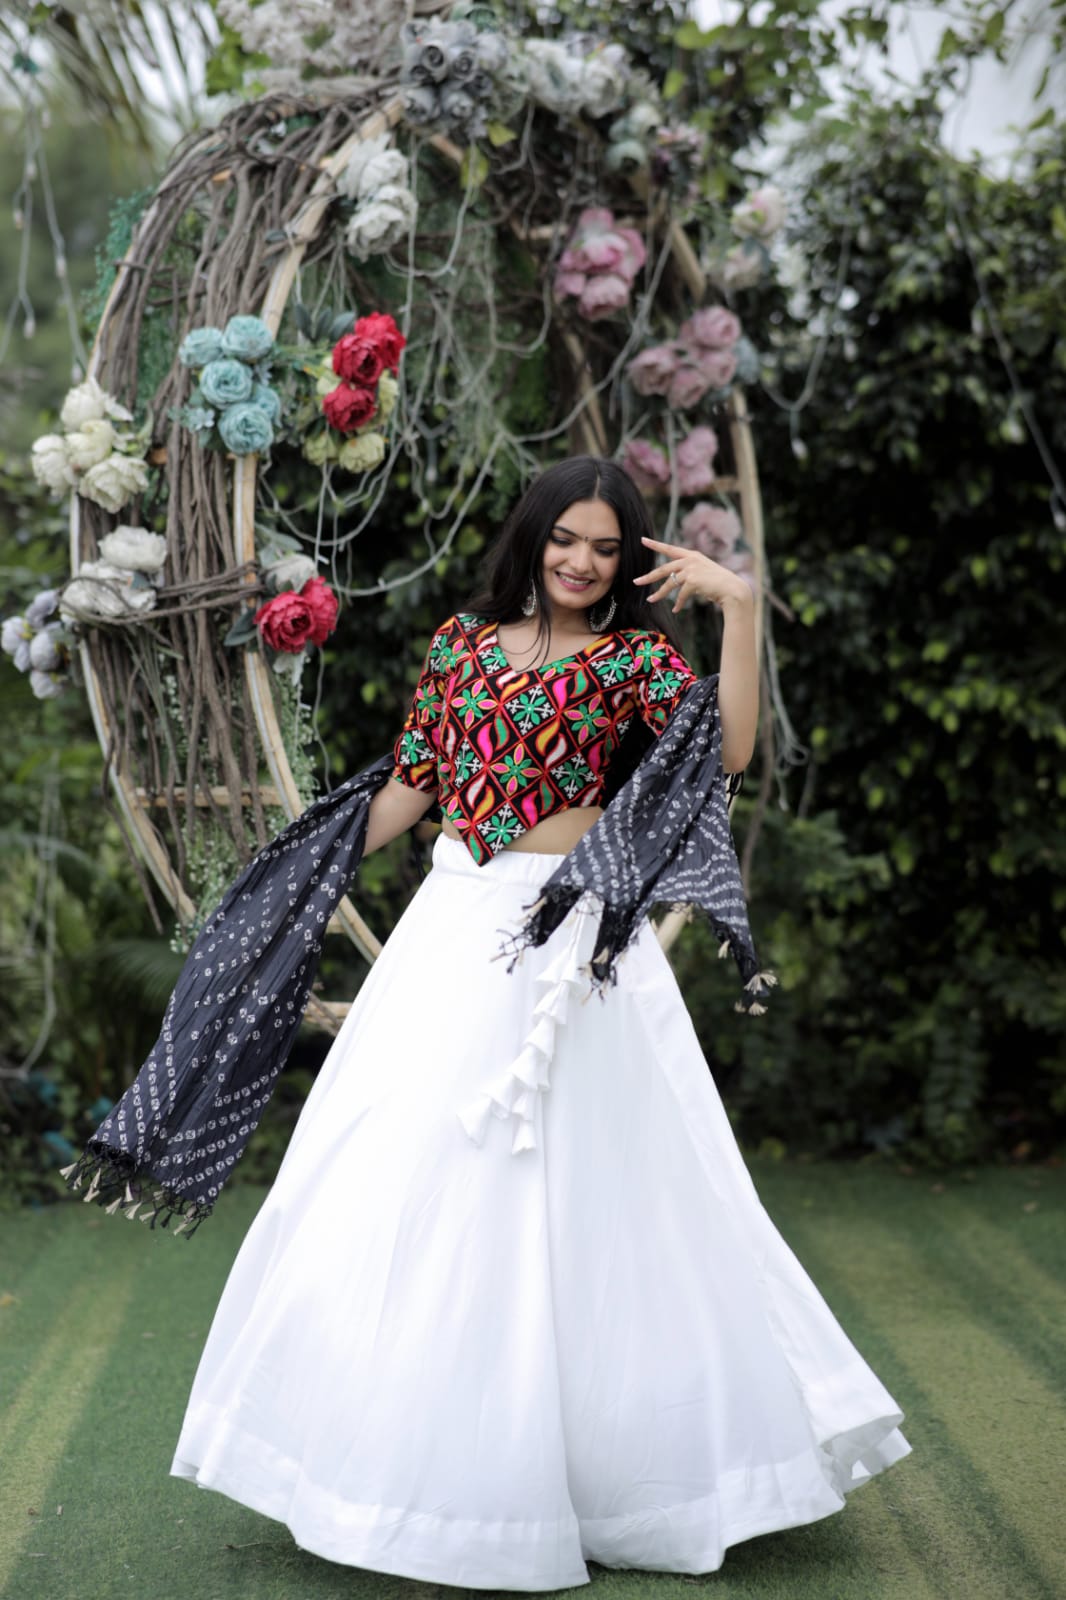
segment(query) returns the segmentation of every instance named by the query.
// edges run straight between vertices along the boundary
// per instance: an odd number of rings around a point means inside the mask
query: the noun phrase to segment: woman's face
[[[593,606],[609,592],[618,570],[621,550],[621,531],[616,514],[610,506],[600,500],[587,500],[574,503],[562,512],[550,532],[543,551],[542,578],[545,592],[553,609],[577,611]]]

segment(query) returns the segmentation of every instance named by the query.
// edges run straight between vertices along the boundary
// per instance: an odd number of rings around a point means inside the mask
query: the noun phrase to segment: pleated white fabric
[[[909,1453],[899,1408],[849,1340],[763,1209],[741,1157],[668,963],[648,927],[622,960],[617,988],[592,999],[578,969],[595,921],[578,912],[510,974],[496,953],[560,858],[508,852],[479,869],[459,842],[439,838],[431,871],[368,977],[312,1089],[278,1176],[234,1262],[197,1373],[171,1471],[288,1524],[299,1546],[335,1562],[459,1586],[520,1591],[560,1589],[588,1582],[586,1563],[702,1574],[717,1569],[729,1544],[838,1512],[847,1492]]]

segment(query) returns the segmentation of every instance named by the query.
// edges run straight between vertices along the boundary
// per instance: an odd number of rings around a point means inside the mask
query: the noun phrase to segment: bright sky
[[[1048,37],[1033,33],[1006,67],[988,59],[977,64],[964,99],[948,114],[945,129],[947,143],[959,156],[975,151],[992,158],[1009,152],[1015,143],[1010,126],[1028,121],[1036,114],[1033,94],[1050,53]],[[896,23],[889,55],[889,68],[906,81],[914,81],[924,66],[932,62],[948,19],[943,10],[930,5],[914,4],[891,7]],[[692,13],[705,27],[736,15],[736,0],[693,0]],[[888,91],[891,85],[870,58],[867,63],[870,77]],[[828,0],[823,9],[828,16],[844,8],[845,0]]]

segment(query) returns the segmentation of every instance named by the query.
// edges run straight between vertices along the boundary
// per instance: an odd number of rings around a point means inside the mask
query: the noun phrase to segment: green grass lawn
[[[720,1572],[700,1578],[593,1570],[590,1590],[602,1600],[679,1600],[701,1590],[722,1600],[1062,1600],[1066,1593],[1066,1169],[983,1169],[941,1181],[869,1167],[754,1163],[753,1172],[770,1213],[859,1348],[902,1406],[913,1454],[849,1498],[845,1511],[820,1522],[732,1547]],[[167,1475],[188,1389],[223,1280],[263,1191],[235,1187],[192,1241],[176,1240],[72,1201],[47,1210],[0,1216],[0,1596],[17,1600],[418,1600],[462,1592],[337,1566],[298,1551],[285,1527]]]

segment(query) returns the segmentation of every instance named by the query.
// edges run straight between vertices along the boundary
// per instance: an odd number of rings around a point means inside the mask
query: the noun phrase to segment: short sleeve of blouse
[[[657,632],[640,632],[628,636],[627,642],[636,662],[635,686],[641,719],[657,735],[662,732],[684,694],[698,680],[697,675],[681,653],[664,634]]]
[[[395,744],[393,778],[413,788],[430,793],[438,789],[437,762],[438,729],[443,708],[444,678],[452,663],[450,619],[432,637],[405,720]]]

